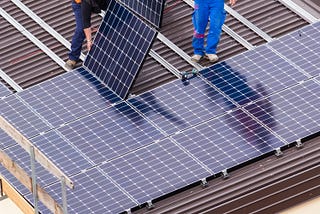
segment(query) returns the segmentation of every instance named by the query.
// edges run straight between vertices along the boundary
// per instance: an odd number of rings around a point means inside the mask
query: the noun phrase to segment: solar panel
[[[57,130],[63,134],[63,136],[67,139],[90,160],[96,164],[97,164],[124,154],[130,151],[149,144],[156,140],[158,140],[164,136],[153,125],[148,122],[128,105],[125,103],[119,103],[113,107],[107,108],[88,116],[66,125]]]
[[[319,32],[320,28],[320,22],[307,26],[301,29],[272,42],[268,45],[275,50],[280,53],[286,58],[297,65],[308,74],[311,76],[315,76],[320,74],[320,36]]]
[[[133,207],[138,205],[123,192],[99,170],[96,167],[87,171],[74,176],[72,179],[76,185],[73,190],[68,190],[67,193],[68,213],[73,214],[103,213],[119,213],[125,211],[129,207]],[[61,197],[61,186],[59,182],[46,188],[46,190],[58,203],[62,204]]]
[[[65,139],[61,137],[59,133],[53,130],[47,133],[37,136],[30,141],[49,159],[61,170],[68,176],[78,173],[83,170],[92,167],[92,164],[90,164],[89,160],[85,159],[79,151],[75,148]]]
[[[8,135],[1,129],[0,130],[0,149],[4,149],[8,147],[16,144],[16,142]]]
[[[229,113],[218,117],[206,122],[190,128],[172,137],[175,141],[215,173],[218,173],[225,169],[228,169],[272,151],[276,148],[286,145],[285,143],[268,131],[264,126],[260,124],[241,109],[235,109]]]
[[[4,118],[19,131],[26,137],[29,138],[38,134],[46,131],[50,129],[50,128],[46,123],[42,121],[40,117],[33,112],[28,106],[15,96],[9,96],[4,99],[0,100],[0,115]]]
[[[253,101],[269,94],[279,91],[296,84],[299,82],[308,78],[307,76],[291,65],[275,53],[270,49],[265,46],[261,46],[252,51],[244,53],[220,63],[214,65],[201,71],[201,74],[216,88],[222,92],[231,100],[236,104],[240,106]]]
[[[168,135],[173,134],[179,131],[207,120],[225,112],[235,107],[230,101],[220,93],[209,85],[199,78],[190,79],[185,85],[180,80],[174,81],[131,99],[127,100],[147,118],[163,130]]]
[[[12,92],[4,85],[0,82],[0,99],[11,94]]]
[[[129,153],[104,164],[99,167],[119,185],[141,204],[150,200],[154,199],[198,181],[210,175],[208,171],[190,156],[169,139],[165,139],[159,142],[135,151]]]
[[[112,105],[121,99],[100,82],[91,74],[83,68],[79,68],[42,83],[23,91],[18,94],[23,100],[31,106],[33,110],[43,117],[46,121],[50,123],[53,128],[65,123]]]
[[[290,143],[303,138],[320,131],[320,85],[313,80],[310,80],[275,94],[257,103],[251,104],[244,108],[284,140],[288,143]],[[261,106],[265,106],[267,102],[270,103],[269,107],[262,109]],[[268,116],[273,118],[271,121]]]
[[[109,7],[96,35],[93,45],[84,63],[84,65],[107,85],[113,91],[122,98],[126,98],[133,82],[138,72],[156,34],[154,30],[149,27],[141,20],[119,3],[113,0],[110,3]]]
[[[128,7],[130,8],[138,14],[143,17],[152,24],[156,26],[156,27],[160,27],[161,23],[161,22],[165,0],[134,0],[136,1],[128,0],[119,0],[122,2]]]

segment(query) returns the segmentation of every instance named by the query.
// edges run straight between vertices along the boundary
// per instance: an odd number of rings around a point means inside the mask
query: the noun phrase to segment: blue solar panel
[[[11,146],[16,144],[16,142],[5,132],[1,129],[0,130],[0,149],[4,149]]]
[[[3,151],[14,161],[27,172],[30,177],[31,177],[31,159],[29,153],[26,152],[20,145],[16,144],[15,146],[11,146]],[[41,187],[42,186],[52,183],[57,181],[57,178],[53,175],[51,174],[37,162],[36,163],[35,165],[36,169],[37,183],[39,183]]]
[[[172,137],[181,146],[214,172],[214,173],[218,173],[225,169],[228,169],[272,151],[277,148],[286,145],[253,118],[240,109],[237,109],[227,114],[186,130]]]
[[[308,74],[312,76],[320,75],[320,33],[319,35],[320,27],[320,22],[317,23],[307,26],[301,29],[283,37],[270,43],[269,46],[280,53],[286,58],[297,65]]]
[[[35,114],[32,110],[19,99],[15,96],[9,96],[4,99],[0,100],[0,115],[4,118],[27,138],[34,136],[38,134],[46,131],[50,129],[50,128],[46,123],[41,120],[39,116]]]
[[[84,65],[107,85],[113,91],[122,98],[126,98],[133,82],[138,72],[156,34],[154,30],[149,27],[122,5],[115,1],[111,1],[103,21],[99,28],[95,38],[94,43],[84,63]]]
[[[143,17],[152,24],[156,26],[156,27],[160,27],[161,23],[161,22],[165,0],[134,0],[136,1],[130,0],[119,0],[138,14]]]
[[[307,76],[291,65],[267,47],[263,46],[255,49],[255,50],[244,53],[220,63],[214,65],[201,71],[201,74],[216,88],[223,92],[231,100],[236,104],[242,105],[260,98],[267,95],[284,89],[298,83],[303,80],[307,79]]]
[[[58,129],[72,144],[92,161],[97,164],[124,154],[130,151],[149,144],[156,140],[158,140],[164,136],[152,125],[125,103],[121,103],[110,108],[102,110],[91,115],[80,119],[76,121]]]
[[[244,108],[279,136],[288,143],[290,143],[303,138],[320,131],[320,85],[313,80],[310,80],[275,94],[259,102],[247,106]],[[267,104],[270,106],[263,109],[260,107],[265,105]],[[271,120],[268,116],[273,118]]]
[[[208,171],[190,156],[170,140],[168,139],[161,140],[162,141],[132,152],[100,166],[99,167],[106,173],[136,200],[141,204],[148,201],[166,194],[198,181],[210,175]]]
[[[95,213],[99,214],[110,213],[119,213],[124,211],[130,207],[135,207],[137,204],[124,193],[102,173],[96,167],[83,173],[81,173],[71,178],[75,182],[75,186],[73,190],[68,189],[67,193],[68,213],[71,214],[82,214]],[[46,190],[58,203],[62,204],[61,195],[61,187],[60,183],[58,183],[53,185],[46,188]]]
[[[168,135],[197,124],[223,113],[235,107],[227,98],[199,78],[193,78],[185,85],[179,80],[164,85],[151,91],[130,99],[128,101],[144,115],[147,119],[151,121],[163,130]]]
[[[73,147],[68,141],[64,139],[55,131],[51,131],[49,132],[38,136],[32,139],[31,142],[50,160],[60,169],[68,176],[78,173],[82,170],[92,167],[92,164],[82,156],[80,152]]]
[[[4,85],[0,82],[0,99],[3,97],[10,95],[12,92]]]
[[[54,127],[56,127],[60,125],[91,113],[106,107],[110,106],[120,100],[120,98],[107,88],[100,83],[95,77],[83,68],[77,68],[79,69],[64,74],[50,80],[37,85],[17,94],[39,114]]]

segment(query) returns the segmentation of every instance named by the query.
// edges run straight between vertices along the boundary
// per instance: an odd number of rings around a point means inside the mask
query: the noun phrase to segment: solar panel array
[[[119,0],[122,2],[127,6],[144,18],[152,24],[159,28],[161,24],[161,22],[165,0],[134,0],[136,1],[128,0]]]
[[[97,33],[92,47],[85,60],[84,65],[88,70],[92,72],[112,90],[123,99],[126,98],[137,74],[144,60],[155,37],[156,32],[126,8],[114,0],[112,0]]]
[[[281,39],[247,52],[203,70],[200,75],[185,82],[178,80],[166,84],[149,92],[127,100],[120,99],[117,95],[98,81],[84,68],[75,70],[16,94],[0,100],[0,113],[25,135],[75,182],[75,190],[68,190],[68,213],[118,213],[139,205],[198,181],[273,151],[294,141],[320,131],[320,88],[319,69],[315,67],[304,68],[275,49],[276,43],[283,40]],[[56,200],[61,203],[60,183],[38,165],[39,181]],[[1,141],[1,145],[10,156],[30,172],[27,159],[28,155],[12,142],[8,144]],[[299,55],[301,59],[307,61],[315,54],[320,55],[319,49],[308,49]],[[309,32],[320,27],[318,23],[302,29],[301,32]],[[282,39],[295,38],[296,32]],[[7,137],[0,133],[1,140]],[[8,174],[1,167],[1,173]]]

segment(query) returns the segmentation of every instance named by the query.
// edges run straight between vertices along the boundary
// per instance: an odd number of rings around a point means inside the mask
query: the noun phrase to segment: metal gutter
[[[21,1],[17,0],[10,0],[25,13],[38,24],[51,35],[55,38],[69,50],[71,50],[71,43],[68,41],[62,36],[37,15],[24,4]],[[82,53],[81,52],[80,58],[83,62],[85,58],[85,55]]]
[[[21,87],[13,80],[1,69],[0,70],[0,77],[7,83],[16,91],[18,92],[23,91],[22,87]]]
[[[291,10],[295,12],[295,13],[299,15],[306,20],[311,23],[315,23],[315,22],[319,21],[319,20],[297,4],[295,3],[291,0],[279,0],[279,2],[280,2]]]
[[[44,52],[60,66],[66,71],[70,71],[64,66],[65,64],[65,62],[58,56],[45,45],[28,31],[12,17],[5,11],[1,8],[0,9],[0,15],[5,19],[19,31],[25,36],[38,47]]]

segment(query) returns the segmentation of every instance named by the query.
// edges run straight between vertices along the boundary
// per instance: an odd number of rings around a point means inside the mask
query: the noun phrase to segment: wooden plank
[[[19,207],[24,214],[34,214],[34,208],[16,191],[5,179],[0,176],[0,177],[2,188],[3,193]]]
[[[32,181],[28,174],[16,163],[12,160],[10,158],[4,151],[0,150],[0,163],[14,176],[30,191],[33,192],[32,187]],[[63,209],[41,186],[37,184],[37,194],[39,199],[49,210],[55,214],[63,214]]]
[[[60,180],[62,176],[63,177],[65,178],[67,186],[72,189],[74,188],[74,185],[70,178],[67,176],[53,163],[38,149],[25,137],[8,122],[1,116],[0,117],[0,128],[2,129],[12,138],[27,152],[30,154],[30,147],[33,146],[34,148],[35,156],[35,160],[41,164],[44,168],[50,172]]]

